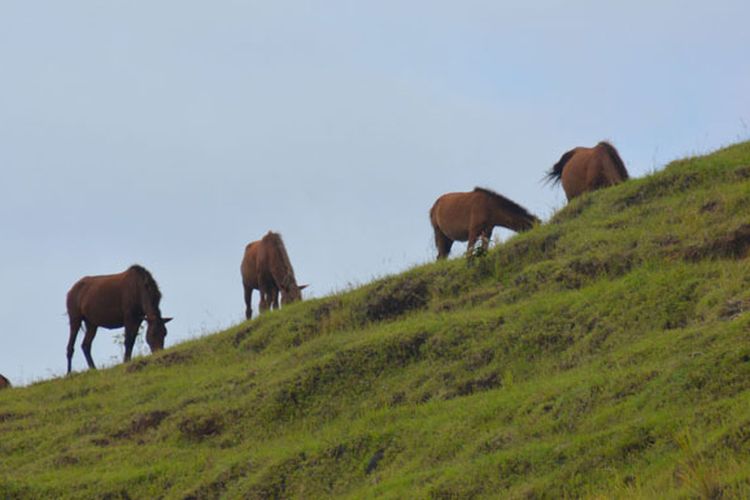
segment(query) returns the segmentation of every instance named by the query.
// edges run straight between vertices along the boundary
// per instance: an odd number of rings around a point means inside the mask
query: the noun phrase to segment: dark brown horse
[[[241,266],[241,271],[246,309],[246,318],[250,319],[252,315],[251,299],[253,290],[256,289],[260,291],[260,301],[259,308],[261,313],[271,308],[278,309],[279,305],[278,297],[280,291],[282,305],[302,299],[301,291],[308,285],[297,285],[295,275],[283,242],[279,234],[270,231],[260,240],[247,244]]]
[[[10,382],[7,378],[0,374],[0,390],[8,388],[12,387]]]
[[[129,361],[137,334],[144,318],[148,323],[146,339],[152,352],[162,349],[167,332],[165,324],[173,318],[162,318],[159,306],[161,294],[156,282],[146,269],[138,265],[134,265],[120,274],[84,277],[71,288],[67,295],[67,309],[70,325],[70,334],[67,350],[68,373],[70,373],[75,340],[82,323],[86,326],[85,335],[81,346],[90,369],[95,367],[91,354],[91,346],[98,327],[110,329],[125,327],[124,345],[125,349],[124,362]]]
[[[556,184],[561,182],[567,197],[568,201],[586,192],[613,185],[627,180],[629,176],[626,168],[616,149],[610,143],[602,141],[592,148],[577,147],[565,153],[546,175],[547,180]]]
[[[538,218],[516,203],[489,189],[476,187],[472,192],[447,193],[439,197],[430,210],[430,218],[435,236],[435,241],[438,252],[438,259],[447,258],[454,241],[468,241],[467,255],[470,255],[477,239],[482,238],[482,248],[486,250],[494,227],[501,226],[519,232],[531,229],[533,225],[539,222]]]

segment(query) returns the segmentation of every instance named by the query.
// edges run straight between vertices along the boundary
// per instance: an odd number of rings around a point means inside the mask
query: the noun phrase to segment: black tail
[[[545,176],[545,181],[554,183],[553,185],[560,182],[563,170],[564,167],[574,154],[576,150],[570,150],[562,155],[560,159]]]
[[[627,171],[623,161],[614,146],[604,140],[597,145],[604,147],[612,160],[619,175],[620,175],[623,181],[629,179],[629,175]]]

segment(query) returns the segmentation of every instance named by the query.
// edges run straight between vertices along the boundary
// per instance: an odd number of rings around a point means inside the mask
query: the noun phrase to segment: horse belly
[[[104,310],[99,308],[89,308],[85,310],[83,315],[86,321],[94,325],[108,329],[124,328],[124,313],[120,310],[108,309]]]
[[[441,227],[445,235],[449,238],[454,241],[467,241],[469,236],[468,233],[468,228],[464,227],[457,226],[453,227],[449,226],[446,228]]]

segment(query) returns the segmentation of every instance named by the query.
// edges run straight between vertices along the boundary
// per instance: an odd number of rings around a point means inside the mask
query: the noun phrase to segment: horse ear
[[[298,288],[300,291],[308,287],[309,285],[310,284],[305,284],[303,285],[299,285]]]
[[[162,318],[163,323],[165,324],[169,322],[174,318],[170,317],[167,317],[169,318]]]

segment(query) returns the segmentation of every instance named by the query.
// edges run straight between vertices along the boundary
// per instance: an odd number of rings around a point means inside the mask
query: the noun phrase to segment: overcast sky
[[[81,276],[119,272],[135,262],[147,266],[162,287],[164,316],[172,316],[167,345],[236,323],[245,316],[238,268],[245,245],[272,229],[282,232],[299,281],[311,284],[308,296],[322,296],[435,258],[427,212],[437,195],[483,185],[501,192],[545,219],[565,203],[561,189],[540,184],[543,174],[567,149],[607,139],[615,144],[633,176],[642,176],[678,157],[705,152],[750,136],[750,3],[746,0],[708,2],[685,0],[610,2],[588,1],[228,1],[63,1],[0,0],[0,372],[19,385],[64,373],[68,332],[64,294]],[[100,329],[92,350],[100,366],[119,361],[121,355],[110,331]],[[73,368],[85,369],[84,357],[77,345]]]

